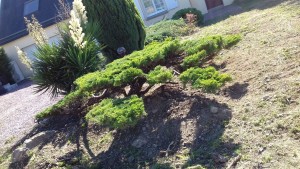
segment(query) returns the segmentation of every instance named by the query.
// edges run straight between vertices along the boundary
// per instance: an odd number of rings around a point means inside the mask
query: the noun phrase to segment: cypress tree
[[[102,51],[109,59],[113,60],[119,57],[116,50],[120,47],[125,47],[126,51],[126,54],[129,54],[136,50],[140,50],[143,49],[146,34],[144,25],[142,20],[132,0],[83,0],[84,4],[86,7],[89,22],[99,23],[100,29],[96,36],[97,40],[102,44],[106,46]]]
[[[10,61],[3,48],[1,46],[0,48],[0,78],[2,82],[3,83],[7,82],[11,83],[13,82],[12,73],[11,75],[12,68],[10,62]]]

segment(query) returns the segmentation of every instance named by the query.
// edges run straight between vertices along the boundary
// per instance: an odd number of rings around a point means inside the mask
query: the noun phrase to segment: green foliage
[[[135,6],[134,2],[131,0],[108,0],[110,1],[104,0],[100,1],[90,0],[82,0],[86,8],[88,15],[89,22],[95,22],[99,23],[100,27],[98,31],[99,35],[96,38],[100,43],[105,45],[105,48],[101,51],[112,60],[119,58],[116,52],[119,47],[123,47],[127,50],[127,54],[129,54],[136,50],[140,50],[144,48],[144,43],[146,34],[143,22],[140,16],[138,11]]]
[[[131,67],[131,68],[126,69],[117,75],[116,76],[114,79],[114,86],[119,86],[128,84],[133,81],[134,81],[135,78],[139,77],[143,77],[144,75],[143,71],[140,69],[135,68]]]
[[[37,92],[46,91],[51,91],[52,95],[55,96],[62,91],[69,93],[72,89],[74,81],[79,77],[87,73],[92,72],[98,70],[100,64],[99,53],[101,48],[95,41],[90,33],[94,31],[89,30],[84,39],[87,42],[84,48],[80,48],[74,45],[74,41],[70,36],[69,31],[67,25],[61,26],[61,34],[62,38],[58,44],[45,44],[37,47],[37,50],[34,54],[37,59],[33,64],[34,73],[33,77],[33,81],[37,84]]]
[[[137,96],[135,95],[129,97],[121,99],[105,99],[89,111],[90,112],[86,115],[86,119],[93,122],[101,125],[105,125],[118,129],[122,129],[136,125],[139,120],[140,119],[144,116],[146,115],[144,108],[143,100]]]
[[[182,64],[181,65],[183,68],[194,67],[199,65],[200,61],[204,59],[207,55],[206,51],[204,50],[201,51],[195,54],[185,57]]]
[[[226,49],[231,47],[238,43],[241,39],[241,36],[239,35],[230,35],[223,37],[223,47],[226,48]]]
[[[192,14],[193,14],[197,16],[197,24],[199,25],[203,24],[203,19],[204,19],[202,14],[201,11],[200,11],[195,8],[184,8],[186,9],[182,9],[178,11],[173,15],[172,19],[176,20],[181,18],[185,18],[187,13]]]
[[[57,114],[61,113],[59,111],[63,109],[65,107],[63,106],[74,104],[75,101],[80,101],[85,97],[89,95],[86,91],[85,93],[79,90],[77,90],[75,91],[70,93],[64,97],[64,98],[54,105],[37,114],[35,117],[37,120],[41,120],[41,119]]]
[[[1,46],[0,48],[0,77],[3,76],[2,78],[4,78],[9,82],[13,82],[12,73],[11,75],[12,68],[10,64],[10,61],[3,48]]]
[[[222,36],[216,35],[218,36],[210,36],[202,38],[198,40],[187,41],[182,44],[181,49],[184,51],[186,51],[187,55],[192,55],[197,53],[200,51],[205,50],[209,56],[215,53],[221,49],[223,45],[222,46],[223,41],[222,40]]]
[[[145,44],[147,45],[154,41],[158,41],[161,42],[165,40],[166,38],[170,37],[174,38],[188,35],[190,31],[192,28],[187,25],[182,18],[178,20],[164,20],[157,23],[146,28],[147,35],[146,36]]]
[[[172,79],[172,71],[162,66],[172,63],[172,66],[186,65],[185,68],[193,66],[207,56],[217,53],[223,46],[223,36],[211,36],[205,38],[179,43],[179,41],[168,38],[163,42],[153,42],[146,46],[143,50],[134,52],[122,58],[116,60],[106,65],[105,69],[86,74],[75,81],[76,86],[76,90],[68,95],[57,104],[41,113],[43,117],[51,115],[64,109],[70,107],[72,103],[82,100],[84,98],[88,99],[91,94],[106,89],[109,91],[114,91],[119,92],[124,89],[125,86],[136,87],[132,84],[136,84],[138,78],[144,80],[139,86],[146,82],[152,85],[159,83],[165,83]],[[188,82],[195,88],[199,88],[207,92],[214,92],[231,79],[230,75],[219,73],[214,67],[202,68],[204,69],[195,67],[182,72],[179,78],[185,86]],[[181,57],[182,54],[186,56],[182,63],[172,62],[172,59],[177,59],[177,57]],[[128,95],[138,94],[144,94],[140,91],[133,93],[137,90],[135,90]]]
[[[185,86],[187,83],[191,83],[194,88],[200,88],[207,92],[214,92],[227,82],[230,81],[231,81],[231,77],[227,74],[222,74],[218,72],[215,68],[211,67],[206,67],[208,68],[191,68],[185,71],[180,75],[180,79]]]
[[[147,82],[151,85],[157,84],[160,83],[164,83],[171,80],[173,75],[172,76],[172,71],[166,68],[167,67],[157,66],[154,70],[150,71],[148,75],[147,76]]]
[[[168,39],[162,43],[155,42],[150,44],[143,49],[145,50],[133,52],[132,54],[116,60],[111,63],[107,65],[105,70],[92,73],[88,74],[77,79],[75,83],[77,84],[79,89],[87,91],[100,90],[106,88],[110,86],[121,86],[132,82],[135,78],[139,76],[143,76],[143,71],[139,70],[149,65],[156,64],[161,61],[162,61],[170,54],[175,52],[179,49],[179,44],[178,40]],[[134,73],[131,76],[130,73]]]

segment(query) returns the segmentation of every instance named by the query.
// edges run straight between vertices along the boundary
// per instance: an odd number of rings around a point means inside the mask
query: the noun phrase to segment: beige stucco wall
[[[206,0],[190,0],[191,6],[194,8],[196,8],[202,12],[202,14],[206,14],[208,12],[207,7],[205,1]]]
[[[177,0],[178,2],[178,7],[168,11],[168,12],[164,14],[149,20],[147,20],[142,11],[143,11],[140,3],[139,0],[134,0],[135,4],[143,19],[146,26],[149,26],[164,19],[168,19],[172,17],[177,11],[181,9],[188,8],[193,7],[191,8],[196,8],[202,12],[204,14],[208,13],[208,12],[205,0]],[[223,0],[224,7],[231,4],[235,1],[233,0]]]
[[[178,7],[175,8],[170,10],[166,13],[164,14],[149,20],[145,19],[145,17],[143,13],[142,12],[141,13],[142,9],[140,5],[139,0],[136,0],[134,1],[138,9],[139,10],[142,17],[146,26],[149,26],[160,21],[164,19],[168,19],[172,17],[178,10],[185,8],[190,8],[191,6],[190,2],[188,1],[190,0],[177,0],[178,2]]]
[[[21,49],[34,44],[34,42],[32,38],[28,35],[23,37],[6,44],[2,46],[10,59],[12,60],[10,61],[15,61],[18,66],[20,69],[24,77],[27,78],[31,76],[32,75],[32,71],[28,68],[19,60],[15,46],[17,46]],[[44,29],[48,37],[52,37],[57,35],[58,34],[57,27],[54,25],[51,26]],[[16,78],[15,80],[17,80]]]
[[[224,6],[226,6],[231,4],[235,1],[233,0],[223,0]]]

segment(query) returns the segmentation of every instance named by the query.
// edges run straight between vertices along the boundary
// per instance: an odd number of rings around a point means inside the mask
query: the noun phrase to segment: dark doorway
[[[223,1],[221,0],[205,0],[207,7],[208,10],[213,8],[219,6],[223,5]]]

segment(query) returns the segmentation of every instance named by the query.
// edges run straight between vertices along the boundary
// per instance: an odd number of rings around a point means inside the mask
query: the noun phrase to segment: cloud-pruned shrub
[[[181,66],[186,58],[198,53],[202,53],[200,58],[214,55],[224,47],[223,36],[210,36],[180,43],[179,40],[167,39],[162,42],[154,42],[148,45],[142,51],[136,51],[131,54],[116,60],[106,65],[105,69],[87,74],[79,78],[75,82],[76,86],[76,90],[67,96],[57,104],[41,113],[36,117],[41,118],[55,114],[62,113],[73,106],[78,110],[78,107],[88,110],[92,107],[94,114],[92,121],[117,128],[121,126],[114,124],[118,120],[118,116],[109,116],[110,120],[104,121],[104,111],[109,109],[100,108],[106,104],[110,104],[110,108],[114,109],[112,103],[121,96],[127,98],[131,96],[140,98],[148,92],[155,84],[162,83],[167,83],[173,81],[173,77],[179,75],[179,79],[185,87],[189,84],[196,89],[200,89],[204,92],[215,92],[227,82],[231,80],[231,76],[218,72],[214,67],[200,68],[198,64],[192,65],[186,63],[184,68]],[[94,109],[93,105],[98,102],[102,105]],[[89,113],[86,119],[91,119]],[[136,116],[135,122],[141,116]],[[102,102],[103,99],[106,100],[109,96],[109,100]],[[132,121],[129,119],[122,119],[125,121]],[[148,83],[147,88],[142,86]],[[122,111],[117,107],[115,110]],[[198,58],[194,59],[198,62]],[[201,56],[205,54],[206,52],[206,56]],[[98,120],[93,118],[100,118]]]

